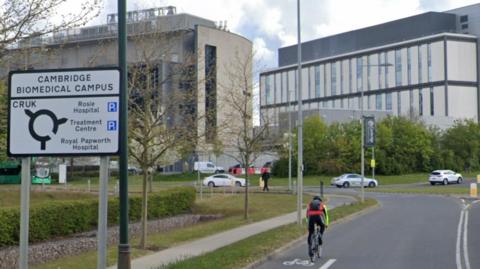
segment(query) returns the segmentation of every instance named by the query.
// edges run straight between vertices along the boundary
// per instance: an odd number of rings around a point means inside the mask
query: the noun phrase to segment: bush
[[[288,177],[288,169],[289,159],[287,158],[280,158],[280,159],[274,162],[271,170],[272,174],[273,175],[277,177]],[[297,163],[296,159],[292,158],[292,176],[296,176],[297,171],[296,166],[297,168]]]
[[[67,236],[76,233],[83,232],[95,229],[98,221],[98,201],[94,199],[89,200],[69,201],[58,201],[47,203],[37,206],[32,206],[30,210],[30,225],[29,236],[30,242],[36,242],[62,236]],[[195,189],[184,187],[172,189],[149,195],[148,202],[148,216],[152,219],[180,214],[190,211],[195,200]],[[17,208],[4,208],[0,210],[0,246],[13,245],[19,243],[20,210]],[[129,216],[131,221],[136,221],[140,220],[141,214],[141,206],[142,198],[138,196],[129,198]],[[119,204],[118,198],[110,198],[108,208],[108,224],[113,225],[118,224],[119,214],[118,208]]]

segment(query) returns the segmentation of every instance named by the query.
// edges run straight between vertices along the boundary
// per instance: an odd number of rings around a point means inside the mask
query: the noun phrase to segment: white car
[[[235,177],[235,176],[228,174],[217,174],[210,176],[203,179],[203,185],[206,186],[212,187],[225,186],[234,186],[241,187],[245,186],[245,179]]]
[[[210,162],[195,162],[194,165],[194,171],[199,171],[202,173],[213,173],[218,174],[216,173],[221,173],[225,172],[223,167],[217,166],[214,163]]]
[[[451,170],[436,170],[431,173],[429,177],[429,181],[431,185],[434,185],[438,183],[445,185],[446,185],[450,183],[456,183],[461,184],[463,180],[463,179],[462,175]]]
[[[342,176],[336,177],[331,180],[331,185],[337,186],[339,188],[360,187],[361,183],[361,175],[355,174],[343,174]],[[365,187],[367,186],[371,188],[378,186],[378,181],[374,179],[364,177],[364,181],[363,186]]]

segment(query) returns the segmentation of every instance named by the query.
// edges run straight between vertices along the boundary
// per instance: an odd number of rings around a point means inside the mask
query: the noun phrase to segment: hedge
[[[88,200],[60,201],[44,203],[38,206],[32,205],[30,211],[29,241],[33,243],[62,236],[67,236],[76,233],[88,231],[95,229],[98,221],[98,199],[89,199]],[[190,212],[195,200],[195,192],[194,188],[182,187],[172,189],[149,195],[148,200],[148,215],[149,219],[171,216],[183,213]],[[2,208],[0,211],[0,246],[14,245],[19,243],[20,212],[20,208]],[[141,217],[141,206],[142,198],[139,196],[133,196],[129,198],[129,217],[131,221],[139,221]],[[108,206],[108,224],[112,226],[118,224],[119,214],[119,202],[118,198],[110,198]]]

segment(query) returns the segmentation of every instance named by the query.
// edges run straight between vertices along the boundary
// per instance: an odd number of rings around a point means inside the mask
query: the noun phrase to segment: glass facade
[[[402,61],[401,52],[400,50],[396,50],[395,53],[395,86],[401,86],[402,84]]]
[[[357,91],[362,91],[363,81],[363,61],[362,57],[358,57],[356,60],[356,77],[357,87]]]
[[[387,111],[391,111],[392,109],[392,93],[390,92],[391,93],[386,93],[386,103],[385,108]]]
[[[321,89],[320,72],[320,65],[316,65],[314,68],[314,72],[315,86],[315,97],[320,97],[321,95]]]
[[[407,75],[408,85],[411,85],[411,69],[412,71],[411,66],[411,49],[409,46],[407,49]]]
[[[427,47],[427,56],[428,72],[428,82],[432,82],[432,61],[431,44],[428,44]]]
[[[330,71],[331,77],[331,95],[333,96],[337,94],[337,64],[338,63],[334,62],[330,64],[331,70]]]
[[[383,109],[382,104],[382,94],[377,94],[376,97],[376,110],[381,110]]]

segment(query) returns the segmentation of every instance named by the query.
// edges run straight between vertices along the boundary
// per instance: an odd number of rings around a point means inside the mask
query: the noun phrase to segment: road
[[[307,267],[324,269],[331,268],[353,269],[374,268],[402,269],[407,268],[437,269],[448,268],[465,269],[480,268],[480,259],[472,254],[480,252],[480,232],[476,228],[480,222],[480,207],[479,203],[468,206],[472,201],[466,201],[464,205],[459,198],[425,195],[381,194],[367,194],[375,198],[381,203],[381,207],[375,211],[357,218],[351,221],[335,225],[328,229],[325,235],[325,245],[322,259],[315,264],[307,263],[307,244],[304,242],[277,256],[272,260],[264,264],[259,268],[268,269],[291,268],[303,268]],[[464,222],[468,217],[468,226]],[[468,233],[463,232],[468,228]],[[468,257],[468,263],[465,262]]]

